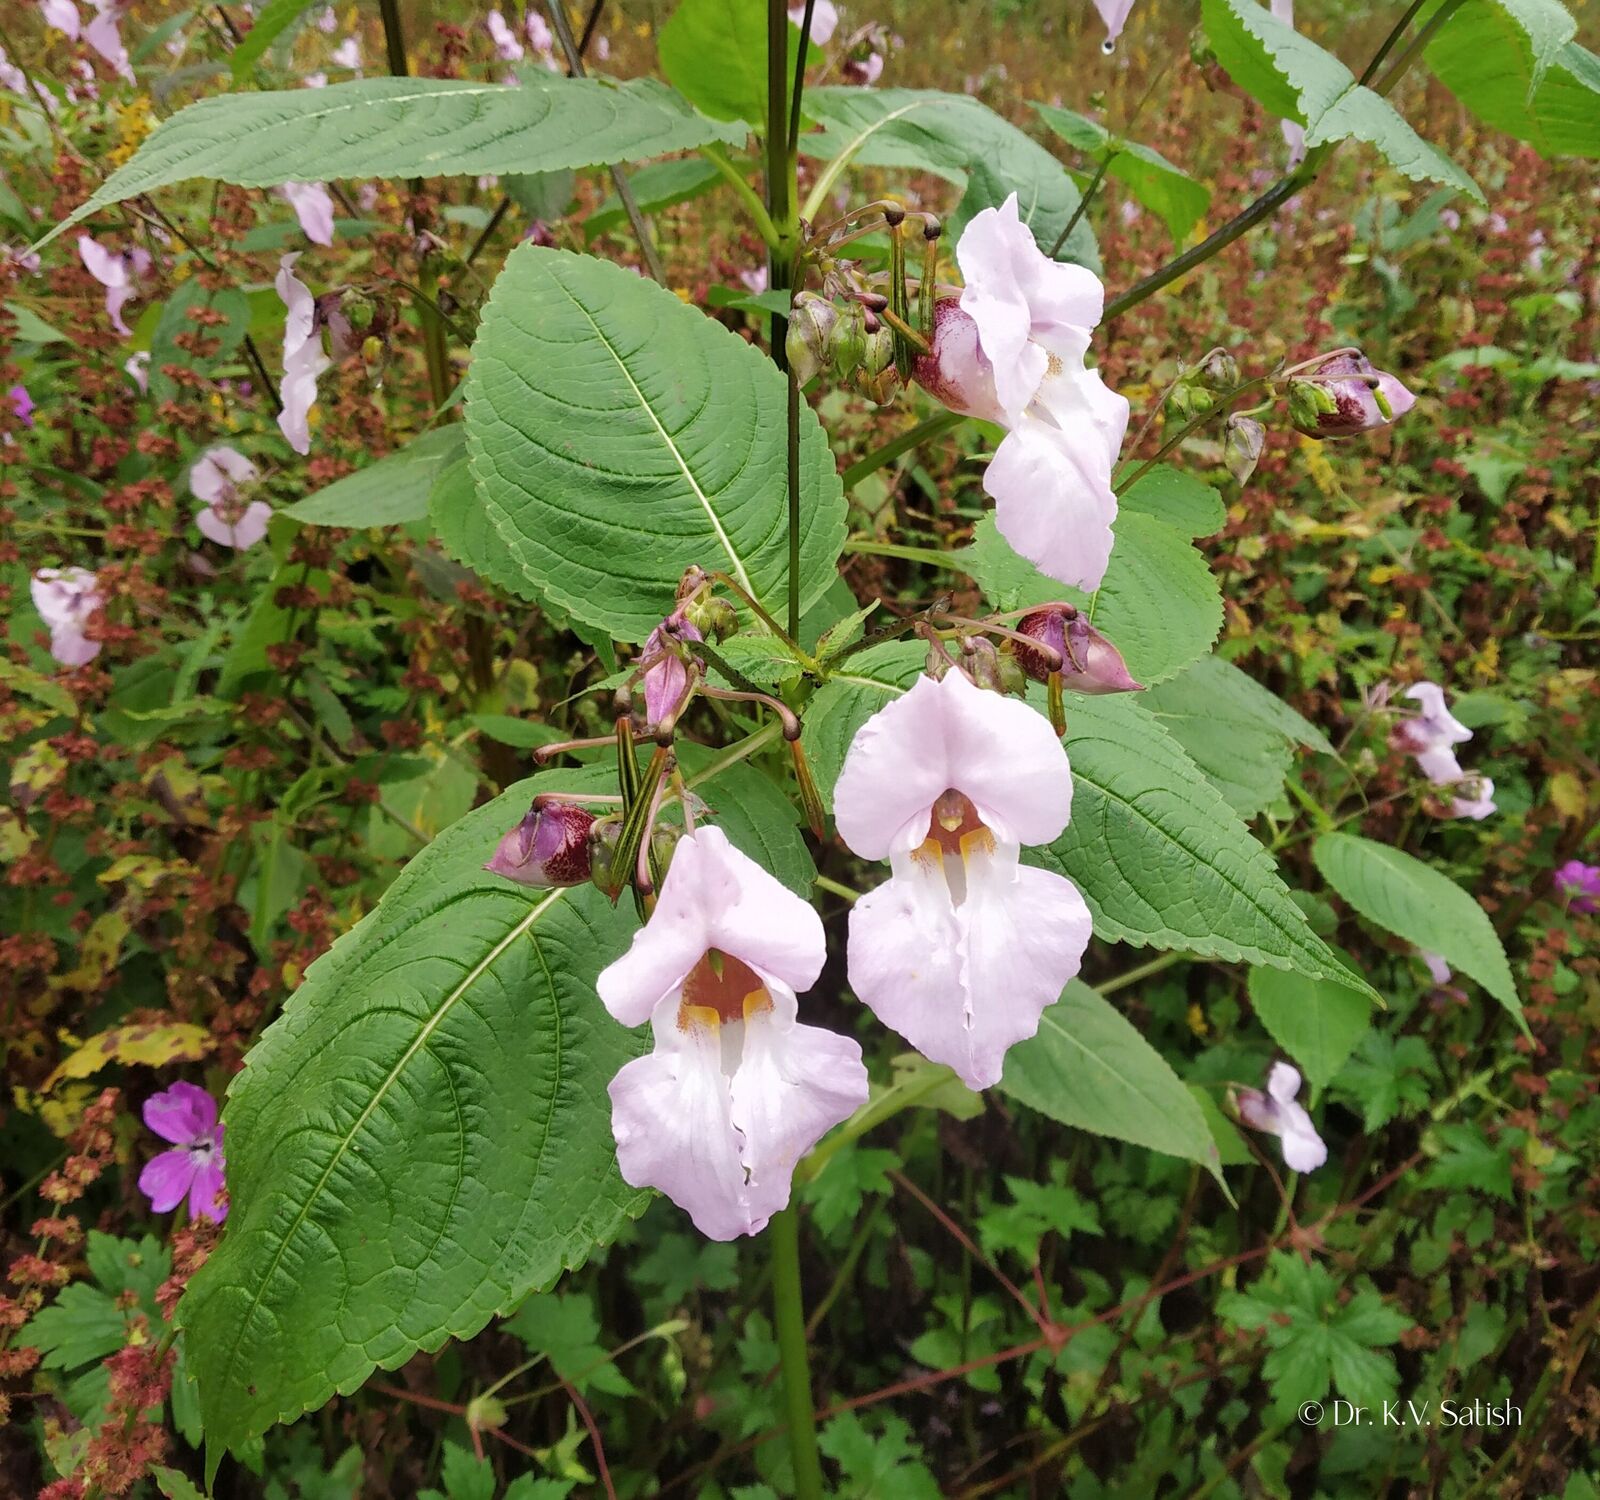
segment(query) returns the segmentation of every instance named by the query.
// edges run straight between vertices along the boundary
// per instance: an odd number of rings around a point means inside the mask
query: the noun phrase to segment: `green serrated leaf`
[[[1200,1163],[1221,1182],[1220,1163],[1212,1133],[1196,1101],[1168,1063],[1108,1001],[1082,982],[1073,980],[1057,1003],[1044,1009],[1038,1034],[1009,1050],[1000,1089],[1022,1103],[1068,1125]]]
[[[236,84],[246,80],[255,64],[281,35],[315,4],[318,0],[269,0],[260,9],[247,33],[234,46],[228,57],[232,78]]]
[[[802,109],[822,130],[800,136],[799,147],[804,155],[844,163],[930,171],[968,193],[946,227],[948,243],[954,244],[963,225],[980,209],[1000,203],[1012,190],[1018,194],[1020,218],[1030,227],[1039,246],[1048,254],[1081,202],[1081,193],[1060,162],[1033,139],[976,100],[966,96],[929,90],[825,87],[806,90]],[[1087,218],[1080,218],[1058,256],[1098,271],[1101,263]]]
[[[421,519],[428,514],[430,493],[445,467],[465,455],[465,429],[459,422],[424,432],[402,448],[286,508],[282,512],[305,524],[365,528],[388,526]]]
[[[1431,39],[1424,56],[1435,74],[1472,112],[1491,125],[1535,146],[1542,156],[1600,157],[1600,59],[1575,41],[1575,20],[1554,0],[1481,0],[1458,8]]]
[[[1414,947],[1441,955],[1451,966],[1479,982],[1525,1028],[1520,1000],[1503,947],[1485,912],[1470,895],[1445,876],[1409,853],[1354,835],[1327,832],[1312,846],[1315,863],[1330,885],[1362,916],[1411,943]]]
[[[1209,537],[1222,528],[1226,519],[1226,509],[1219,491],[1192,474],[1165,464],[1156,464],[1118,495],[1119,509],[1137,511],[1163,522],[1191,539]]]
[[[193,178],[212,178],[250,187],[373,176],[405,178],[553,171],[652,157],[718,140],[738,145],[744,134],[709,120],[663,84],[645,78],[626,83],[562,77],[533,70],[519,87],[462,80],[396,77],[362,79],[321,88],[224,95],[199,100],[162,123],[86,202],[41,241],[40,246],[105,206]]]
[[[673,606],[677,582],[690,565],[726,571],[771,609],[784,611],[787,565],[785,523],[785,379],[760,351],[656,285],[610,263],[528,244],[513,252],[486,307],[468,381],[467,425],[474,494],[500,544],[505,562],[494,573],[528,596],[548,595],[573,615],[624,640],[641,641]],[[827,439],[809,406],[801,404],[801,608],[827,591],[846,535],[844,497]]]
[[[714,118],[765,127],[767,109],[767,0],[681,0],[658,35],[658,51],[663,74],[688,100]],[[799,43],[798,26],[788,25],[785,78],[793,78]]]
[[[1328,1084],[1337,1074],[1370,1024],[1371,1008],[1368,998],[1343,983],[1254,966],[1249,973],[1248,988],[1252,1009],[1275,1042],[1294,1059],[1307,1078],[1319,1087]]]
[[[1251,0],[1201,0],[1205,32],[1219,61],[1236,84],[1271,113],[1304,124],[1308,148],[1355,137],[1373,146],[1395,168],[1410,178],[1436,181],[1456,187],[1483,204],[1483,192],[1457,164],[1421,138],[1386,99],[1360,84],[1337,58]]]
[[[1091,909],[1096,933],[1106,940],[1189,951],[1348,982],[1366,994],[1373,994],[1310,929],[1267,853],[1158,722],[1129,695],[1072,700],[1065,742],[1074,778],[1073,818],[1061,840],[1028,856],[1074,880]]]
[[[189,1285],[178,1314],[199,1392],[213,1471],[220,1452],[362,1383],[376,1366],[391,1368],[453,1336],[465,1337],[613,1237],[646,1200],[617,1176],[604,1086],[644,1039],[613,1024],[595,1001],[594,976],[626,946],[632,921],[591,888],[533,891],[485,873],[482,863],[541,786],[573,786],[581,773],[557,773],[520,784],[458,821],[409,864],[378,906],[316,963],[233,1082],[225,1113],[232,1212],[222,1243]]]

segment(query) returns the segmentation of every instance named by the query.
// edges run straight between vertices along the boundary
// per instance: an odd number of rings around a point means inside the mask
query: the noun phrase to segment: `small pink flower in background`
[[[74,0],[40,0],[39,6],[40,14],[46,25],[74,40],[79,39],[82,24],[80,14]]]
[[[1420,712],[1397,723],[1390,736],[1390,746],[1413,756],[1424,775],[1437,786],[1457,782],[1464,774],[1451,747],[1471,741],[1472,733],[1449,713],[1443,689],[1435,683],[1424,681],[1407,688],[1403,696],[1420,705]]]
[[[1280,123],[1280,131],[1289,149],[1289,166],[1297,166],[1304,158],[1306,150],[1304,127],[1297,122],[1283,119]],[[1270,12],[1273,17],[1291,28],[1294,26],[1294,0],[1270,0]]]
[[[97,12],[83,32],[83,38],[114,70],[128,82],[135,82],[135,75],[119,30],[124,7],[123,0],[93,0]]]
[[[703,640],[701,631],[679,611],[666,618],[646,639],[639,658],[644,669],[641,682],[645,701],[646,723],[653,728],[679,709],[688,686],[688,666],[674,648],[673,642],[694,642]]]
[[[962,235],[955,252],[966,284],[959,298],[937,303],[932,350],[915,361],[914,378],[947,407],[1009,428],[984,475],[984,489],[996,500],[995,522],[1010,546],[1054,579],[1091,590],[1099,586],[1110,558],[1117,504],[1110,476],[1126,430],[1128,400],[1108,389],[1098,373],[1083,362],[1103,310],[1104,288],[1086,268],[1049,260],[1020,219],[1015,193],[1000,206],[977,213]]]
[[[319,70],[306,74],[302,80],[302,85],[307,88],[322,88],[328,85],[328,77],[326,72]]]
[[[979,688],[954,668],[942,680],[921,676],[907,693],[873,715],[854,736],[835,789],[835,816],[839,837],[862,859],[890,861],[891,878],[855,903],[849,917],[848,972],[851,987],[879,1018],[931,1060],[947,1064],[975,1091],[999,1082],[1007,1049],[1036,1034],[1042,1014],[1077,972],[1091,932],[1090,912],[1075,886],[1061,875],[1019,864],[1020,846],[1050,843],[1068,824],[1073,786],[1067,755],[1047,720],[1025,704]]]
[[[596,37],[593,44],[596,57],[603,62],[609,60],[611,50],[608,37],[601,35]]]
[[[1302,1082],[1299,1071],[1287,1062],[1276,1062],[1269,1072],[1266,1092],[1242,1088],[1235,1091],[1234,1102],[1239,1117],[1249,1128],[1280,1137],[1284,1164],[1296,1172],[1310,1172],[1322,1166],[1327,1158],[1327,1148],[1317,1132],[1306,1110],[1296,1101]]]
[[[315,18],[315,24],[318,30],[325,35],[331,35],[338,28],[338,19],[336,9],[330,5],[319,11]]]
[[[1135,0],[1094,0],[1095,8],[1106,29],[1105,45],[1108,50],[1119,39]]]
[[[222,1197],[224,1186],[223,1126],[219,1123],[216,1103],[205,1090],[181,1081],[147,1099],[143,1109],[144,1124],[154,1133],[175,1147],[156,1156],[144,1167],[137,1184],[158,1214],[170,1211],[187,1197],[190,1216],[224,1222],[228,1209]]]
[[[115,329],[125,336],[131,336],[132,331],[123,319],[122,308],[135,295],[132,279],[148,270],[151,264],[149,253],[141,248],[128,252],[110,251],[89,235],[81,235],[78,240],[78,250],[85,268],[105,289],[105,302],[107,313]]]
[[[525,55],[523,46],[499,10],[492,10],[485,19],[485,26],[499,58],[504,61],[513,62],[521,60]]]
[[[61,569],[43,568],[33,575],[30,588],[34,606],[51,633],[50,651],[57,661],[68,666],[81,666],[92,660],[101,651],[101,643],[86,638],[84,628],[104,605],[96,575],[82,566]]]
[[[742,269],[738,274],[738,279],[745,288],[753,294],[757,295],[767,292],[769,285],[769,270],[766,265]]]
[[[207,449],[190,470],[190,488],[195,497],[206,503],[196,516],[197,527],[206,538],[240,551],[252,546],[264,537],[272,513],[270,505],[261,500],[245,503],[239,493],[239,487],[258,479],[258,468],[245,456],[227,445],[217,445]]]
[[[1494,782],[1485,775],[1469,773],[1450,785],[1458,789],[1451,801],[1451,816],[1481,821],[1497,811],[1497,805],[1494,800]]]
[[[151,357],[150,351],[140,351],[132,355],[124,364],[123,369],[135,383],[141,393],[147,393],[149,384],[148,374]]]
[[[1425,965],[1434,984],[1441,987],[1449,984],[1453,977],[1453,973],[1446,960],[1440,954],[1418,949],[1418,956]]]
[[[30,250],[23,246],[7,247],[4,251],[4,258],[13,264],[21,271],[30,274],[36,274],[40,271],[42,262],[39,254]]]
[[[26,428],[33,428],[35,404],[25,386],[18,384],[9,388],[6,398],[14,417]]]
[[[282,255],[274,285],[287,310],[283,361],[284,371],[280,389],[281,411],[277,419],[280,429],[292,448],[304,456],[310,449],[309,412],[316,399],[318,378],[333,363],[323,351],[320,332],[316,325],[316,302],[309,289],[292,274],[299,252]]]
[[[1460,229],[1461,224],[1461,217],[1458,211],[1452,208],[1445,208],[1439,213],[1439,218],[1444,227],[1453,232]]]
[[[814,909],[731,845],[720,829],[703,826],[678,842],[655,911],[627,951],[598,977],[599,996],[612,1016],[628,1027],[651,1021],[655,1050],[623,1066],[609,1086],[620,1171],[632,1186],[658,1188],[689,1213],[700,1233],[718,1241],[756,1233],[789,1201],[794,1166],[825,1132],[851,1115],[868,1098],[868,1078],[856,1041],[797,1021],[797,995],[815,983],[826,957],[824,929]]]
[[[863,57],[853,57],[846,60],[841,69],[842,76],[847,83],[859,86],[871,86],[881,77],[884,67],[884,58],[880,52],[874,50],[869,52]]]
[[[524,31],[530,47],[548,66],[554,66],[555,38],[548,23],[538,11],[530,7],[525,18]],[[609,48],[598,53],[603,61]]]
[[[330,55],[330,60],[335,67],[359,72],[362,67],[362,52],[359,37],[352,35],[340,44]]]
[[[839,21],[839,10],[832,0],[815,0],[809,40],[819,46],[826,46],[833,36]],[[797,27],[803,26],[806,6],[801,3],[788,5],[788,18]]]
[[[1567,899],[1570,910],[1591,915],[1600,909],[1600,866],[1586,864],[1573,858],[1558,868],[1553,875],[1554,883]]]
[[[331,247],[333,240],[334,202],[326,186],[320,183],[289,182],[281,185],[277,191],[293,208],[303,232],[313,243]]]

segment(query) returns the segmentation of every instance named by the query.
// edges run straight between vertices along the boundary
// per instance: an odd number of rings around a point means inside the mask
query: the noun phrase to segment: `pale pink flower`
[[[359,72],[362,66],[362,51],[359,37],[351,35],[330,53],[330,60],[335,67]]]
[[[130,356],[123,366],[125,372],[134,382],[141,393],[148,393],[149,383],[149,368],[151,361],[150,351],[139,351]]]
[[[833,36],[839,22],[839,10],[832,0],[815,0],[809,40],[819,46],[826,46]],[[797,27],[804,25],[805,3],[788,5],[788,18]]]
[[[851,987],[876,1015],[930,1059],[947,1064],[974,1090],[998,1082],[1007,1049],[1036,1033],[1042,1014],[1077,972],[1091,933],[1090,913],[1074,884],[1059,874],[1019,864],[1020,846],[1053,842],[1070,821],[1072,785],[1067,754],[1045,718],[1024,703],[977,688],[961,671],[950,670],[941,681],[921,676],[907,693],[872,716],[854,736],[833,795],[838,835],[862,859],[890,861],[892,878],[856,902],[849,919],[848,970]]]
[[[642,648],[639,660],[643,669],[641,683],[644,696],[646,723],[653,728],[680,708],[688,685],[688,665],[674,643],[703,641],[702,632],[679,611],[668,617],[649,634]]]
[[[527,13],[524,24],[524,31],[532,50],[548,61],[554,57],[555,39],[549,25],[538,11],[530,8]]]
[[[62,569],[40,569],[32,576],[30,591],[34,607],[51,634],[50,651],[56,660],[66,666],[83,666],[101,651],[101,643],[87,638],[83,629],[104,606],[96,575],[82,566]]]
[[[1456,793],[1451,800],[1451,816],[1481,821],[1497,811],[1497,805],[1494,800],[1494,781],[1481,773],[1467,773],[1458,781],[1453,783]]]
[[[0,47],[0,87],[26,98],[37,98],[30,90],[27,77],[21,69],[10,61],[3,47]]]
[[[258,469],[246,456],[226,445],[216,445],[207,449],[190,469],[190,488],[195,497],[206,503],[196,515],[196,525],[203,535],[216,543],[240,550],[250,548],[265,535],[272,513],[270,505],[260,500],[246,503],[238,491],[258,478]]]
[[[767,292],[769,285],[769,270],[766,265],[743,269],[738,274],[738,279],[747,290],[755,296]]]
[[[1290,1064],[1282,1061],[1272,1064],[1265,1093],[1252,1089],[1238,1089],[1234,1097],[1239,1118],[1250,1128],[1280,1137],[1284,1165],[1297,1172],[1310,1172],[1322,1166],[1327,1158],[1327,1148],[1317,1132],[1308,1113],[1296,1100],[1301,1086],[1301,1074]]]
[[[501,60],[512,62],[523,60],[524,48],[500,11],[492,10],[485,19],[485,26],[497,54]]]
[[[1407,688],[1403,696],[1421,706],[1418,714],[1401,719],[1390,733],[1391,747],[1412,755],[1425,776],[1437,786],[1458,782],[1464,774],[1451,747],[1471,740],[1472,732],[1453,717],[1448,710],[1443,689],[1435,683],[1424,681]]]
[[[83,38],[119,75],[129,82],[135,82],[135,75],[119,30],[123,7],[122,0],[94,0],[96,14],[83,31]]]
[[[40,14],[46,25],[75,41],[80,37],[82,23],[80,14],[74,0],[39,0]]]
[[[862,57],[853,57],[846,59],[841,68],[841,73],[845,82],[859,86],[869,86],[877,82],[884,70],[884,56],[874,49]]]
[[[329,82],[326,72],[319,70],[306,74],[302,80],[302,85],[307,88],[325,88]]]
[[[626,1026],[652,1021],[654,1051],[623,1066],[609,1086],[619,1169],[634,1187],[656,1187],[689,1213],[699,1232],[719,1241],[756,1233],[789,1201],[793,1168],[823,1134],[866,1102],[869,1083],[858,1045],[851,1039],[797,1022],[797,995],[815,983],[825,960],[824,931],[815,910],[735,848],[716,827],[701,827],[678,842],[654,912],[625,954],[599,975],[598,991],[609,1013]]]
[[[1109,51],[1120,37],[1135,0],[1094,0],[1095,7],[1106,29],[1105,49]]]
[[[147,1128],[175,1147],[156,1156],[144,1167],[138,1181],[139,1189],[150,1199],[153,1212],[169,1212],[187,1197],[191,1217],[223,1222],[227,1215],[224,1188],[223,1126],[219,1123],[216,1103],[205,1090],[181,1081],[146,1100],[142,1114]]]
[[[1296,166],[1304,159],[1306,148],[1304,127],[1297,122],[1285,119],[1280,122],[1280,131],[1289,149],[1289,166]],[[1294,0],[1270,0],[1270,12],[1273,17],[1290,28],[1294,26]]]
[[[1129,404],[1083,362],[1103,310],[1104,288],[1092,271],[1048,259],[1019,217],[1015,193],[1002,206],[981,211],[965,229],[956,252],[966,285],[959,298],[937,303],[932,349],[913,365],[917,381],[950,408],[1009,428],[984,476],[984,489],[996,500],[995,523],[1011,546],[1052,578],[1092,590],[1103,578],[1113,544],[1111,526],[1118,509],[1110,477],[1126,428]]]
[[[330,247],[333,242],[334,202],[326,186],[321,183],[288,182],[281,185],[278,191],[294,210],[303,233],[314,243]]]
[[[106,310],[114,328],[126,337],[133,333],[123,319],[122,309],[135,292],[132,282],[133,276],[147,269],[150,264],[148,252],[141,249],[125,253],[108,250],[92,237],[82,234],[77,241],[80,257],[86,269],[105,289]]]
[[[325,35],[332,35],[338,29],[338,18],[336,8],[330,5],[319,11],[315,18],[315,24],[318,30]]]
[[[1447,961],[1439,954],[1425,950],[1418,950],[1418,956],[1424,964],[1434,985],[1442,987],[1449,984],[1453,976],[1452,971]]]
[[[292,274],[299,252],[282,255],[274,285],[286,308],[285,340],[278,426],[295,452],[305,455],[310,449],[309,412],[316,399],[318,377],[333,363],[323,351],[320,332],[316,325],[316,304],[310,290]]]

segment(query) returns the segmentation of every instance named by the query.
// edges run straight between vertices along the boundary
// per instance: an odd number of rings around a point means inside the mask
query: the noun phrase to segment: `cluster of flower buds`
[[[1233,355],[1220,348],[1213,348],[1198,364],[1184,370],[1166,393],[1165,404],[1172,416],[1187,421],[1210,411],[1226,398],[1234,394],[1241,383],[1239,366]]]

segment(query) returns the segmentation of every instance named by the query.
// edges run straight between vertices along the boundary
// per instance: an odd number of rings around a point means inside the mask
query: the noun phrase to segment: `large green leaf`
[[[1124,503],[1112,527],[1116,538],[1110,562],[1099,589],[1091,596],[1046,577],[1008,546],[989,515],[977,524],[972,545],[955,555],[955,561],[977,581],[988,599],[1005,611],[1054,600],[1068,600],[1089,611],[1095,625],[1118,647],[1135,679],[1147,687],[1163,681],[1209,651],[1223,623],[1220,588],[1206,560],[1180,531]]]
[[[1477,981],[1521,1023],[1522,1009],[1505,951],[1486,913],[1467,892],[1426,863],[1401,850],[1354,835],[1327,832],[1313,846],[1314,861],[1331,886],[1361,915],[1420,949],[1441,955],[1449,964]]]
[[[1574,41],[1575,21],[1556,0],[1479,0],[1456,9],[1429,43],[1424,57],[1435,73],[1470,110],[1491,125],[1530,143],[1544,156],[1600,157],[1600,59]]]
[[[1374,146],[1394,168],[1410,178],[1436,181],[1453,186],[1483,203],[1483,194],[1469,176],[1449,158],[1420,137],[1385,98],[1361,85],[1337,58],[1251,0],[1201,0],[1205,32],[1219,61],[1236,84],[1270,112],[1304,125],[1309,148],[1353,137]]]
[[[1216,790],[1149,712],[1129,695],[1070,700],[1066,741],[1074,782],[1072,821],[1059,841],[1026,856],[1073,879],[1090,907],[1096,933],[1104,939],[1191,952],[1340,980],[1371,993],[1310,929],[1264,848],[1256,842]]]
[[[598,969],[624,949],[633,920],[592,889],[528,890],[482,871],[498,837],[521,817],[538,785],[572,785],[571,774],[520,784],[452,826],[409,865],[379,905],[317,962],[233,1082],[225,1114],[231,1215],[222,1243],[191,1283],[179,1310],[213,1455],[360,1385],[377,1365],[389,1369],[453,1336],[466,1337],[611,1238],[645,1200],[616,1174],[605,1083],[645,1042],[608,1019],[593,990]]]
[[[973,98],[931,90],[823,87],[806,91],[802,108],[822,130],[803,134],[798,145],[805,155],[837,161],[932,172],[959,187],[970,189],[950,228],[952,244],[961,224],[982,208],[1001,202],[1012,190],[1018,193],[1020,218],[1029,224],[1040,247],[1048,253],[1081,202],[1079,190],[1060,162],[1030,137]],[[1080,219],[1058,257],[1099,270],[1098,253],[1086,219]]]
[[[662,72],[683,95],[708,114],[721,120],[741,120],[763,128],[767,111],[767,0],[681,0],[658,36],[658,50]],[[785,78],[792,78],[799,41],[799,28],[791,24],[786,29],[788,42]]]
[[[1060,107],[1036,103],[1031,106],[1049,129],[1096,162],[1105,165],[1106,175],[1126,185],[1139,203],[1161,217],[1174,241],[1180,245],[1210,205],[1210,189],[1189,176],[1151,148],[1138,143],[1115,139],[1103,126],[1081,114]]]
[[[284,513],[305,524],[363,528],[387,526],[420,519],[428,515],[430,494],[443,468],[463,458],[465,433],[458,422],[424,433],[397,451],[285,508]]]
[[[1297,744],[1331,754],[1332,747],[1315,727],[1236,667],[1214,655],[1200,658],[1174,677],[1149,691],[1139,702],[1161,722],[1241,817],[1252,817],[1279,796]]]
[[[1029,1107],[1070,1126],[1198,1162],[1220,1179],[1220,1163],[1214,1135],[1197,1101],[1171,1067],[1118,1010],[1088,985],[1073,979],[1058,1002],[1044,1010],[1038,1034],[1012,1048],[1006,1058],[1000,1089]]]
[[[787,575],[785,378],[759,350],[655,284],[616,265],[560,251],[524,246],[512,253],[485,310],[468,383],[467,423],[474,503],[482,506],[525,595],[550,597],[577,618],[625,640],[641,640],[672,606],[676,584],[689,565],[726,571],[776,613],[783,613]],[[846,530],[842,489],[825,434],[807,404],[800,408],[801,606],[817,599],[833,581]]]
[[[1307,1078],[1320,1087],[1334,1078],[1370,1024],[1371,1006],[1367,997],[1343,984],[1263,967],[1251,968],[1247,985],[1252,1007],[1270,1036],[1297,1062]]]
[[[552,171],[649,157],[743,135],[703,116],[660,82],[571,79],[532,70],[521,86],[422,78],[370,78],[321,88],[222,95],[199,100],[162,123],[71,217],[45,237],[41,244],[107,205],[193,178],[214,178],[249,187],[372,176],[404,178]]]

